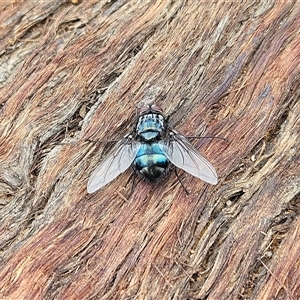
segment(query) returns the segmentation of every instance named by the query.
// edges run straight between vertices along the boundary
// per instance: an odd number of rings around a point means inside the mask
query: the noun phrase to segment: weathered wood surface
[[[0,248],[0,299],[290,299],[300,299],[300,178],[299,115],[300,11],[298,1],[241,1],[237,2],[173,1],[93,1],[0,1],[1,102],[0,187],[1,199]],[[142,101],[154,101],[164,108],[175,128],[185,134],[217,135],[230,139],[228,143],[221,140],[194,140],[194,144],[216,167],[220,178],[218,186],[211,186],[183,172],[179,174],[191,194],[187,197],[173,173],[155,187],[143,181],[137,183],[131,196],[126,200],[131,185],[125,186],[131,172],[127,171],[106,187],[90,196],[86,191],[86,182],[91,172],[101,160],[101,154],[107,150],[104,145],[87,142],[86,139],[119,139],[133,127],[134,104]]]

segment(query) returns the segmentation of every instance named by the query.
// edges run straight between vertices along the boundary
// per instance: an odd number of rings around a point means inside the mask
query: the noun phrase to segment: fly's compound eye
[[[149,111],[150,107],[150,106],[145,104],[142,106],[138,107],[138,113],[141,114],[145,113],[145,112]]]
[[[163,109],[159,106],[154,104],[155,105],[151,105],[151,110],[154,111],[158,112],[163,113]]]

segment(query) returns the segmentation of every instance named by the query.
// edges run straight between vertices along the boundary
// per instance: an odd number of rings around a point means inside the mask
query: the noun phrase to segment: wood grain
[[[300,175],[299,117],[300,9],[297,1],[265,1],[215,2],[178,0],[142,1],[3,1],[0,5],[0,88],[0,202],[0,299],[300,299]],[[219,177],[218,186],[211,186],[181,171],[179,175],[191,194],[187,196],[172,171],[156,186],[141,180],[136,183],[130,197],[130,183],[126,184],[133,171],[128,170],[98,192],[88,196],[86,189],[88,177],[111,147],[107,140],[117,140],[132,130],[135,119],[135,107],[140,101],[159,104],[170,117],[170,124],[185,135],[221,136],[229,140],[197,139],[192,143],[216,167]],[[94,144],[89,139],[101,141]]]

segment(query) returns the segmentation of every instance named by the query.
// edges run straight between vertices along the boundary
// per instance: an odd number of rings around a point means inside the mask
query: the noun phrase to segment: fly
[[[87,185],[87,192],[92,193],[101,188],[107,184],[131,166],[146,179],[153,182],[160,178],[165,174],[171,163],[177,167],[206,182],[214,185],[218,182],[217,174],[214,168],[194,147],[186,138],[175,130],[168,126],[168,122],[163,113],[162,108],[156,105],[144,105],[138,109],[138,114],[136,124],[134,130],[117,143],[109,154],[95,170],[92,174]]]

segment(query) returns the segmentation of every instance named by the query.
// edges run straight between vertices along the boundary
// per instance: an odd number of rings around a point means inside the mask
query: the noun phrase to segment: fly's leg
[[[229,139],[217,136],[197,136],[185,135],[185,138],[190,139],[205,139],[203,138],[213,139],[215,138],[223,140],[229,143],[230,141]]]
[[[117,140],[103,140],[105,139],[99,140],[93,140],[88,138],[83,141],[97,144],[105,143],[106,144],[111,143],[115,143],[119,141],[121,139]]]
[[[189,195],[189,193],[185,186],[184,185],[178,174],[176,166],[175,168],[174,171],[175,169],[175,174],[178,180],[183,188],[187,195]]]

